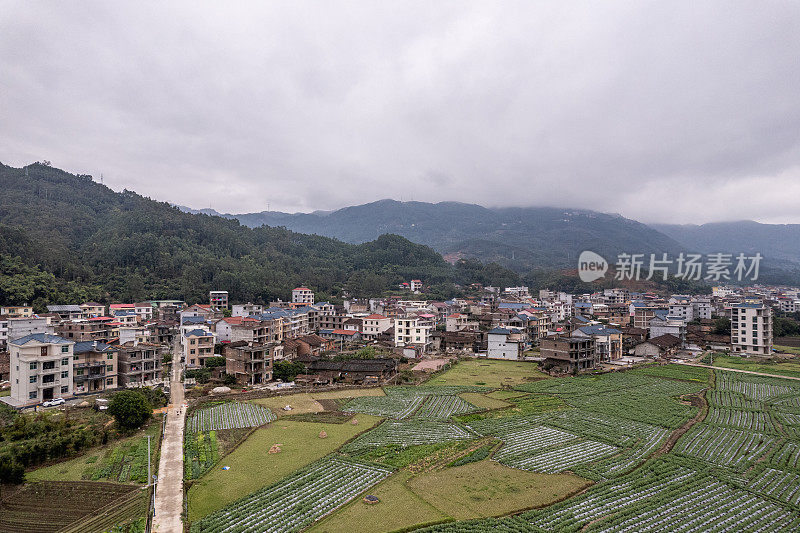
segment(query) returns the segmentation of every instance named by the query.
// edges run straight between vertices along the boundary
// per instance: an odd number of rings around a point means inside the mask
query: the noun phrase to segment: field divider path
[[[170,388],[171,393],[170,404],[166,413],[167,419],[165,432],[162,442],[155,501],[154,530],[159,533],[181,533],[184,528],[182,520],[183,504],[183,479],[184,475],[183,452],[183,442],[186,413],[183,385],[180,379],[180,363],[176,356],[173,361]]]

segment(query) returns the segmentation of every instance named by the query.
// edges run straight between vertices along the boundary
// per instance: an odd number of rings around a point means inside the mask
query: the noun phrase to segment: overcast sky
[[[750,218],[766,222],[800,222],[800,2],[529,2],[229,2],[41,2],[0,0],[0,161],[17,167],[41,159],[70,171],[92,174],[116,190],[127,188],[159,200],[235,213],[266,210],[301,211],[336,208],[386,198],[427,201],[454,200],[492,206],[552,205],[615,212],[643,221],[687,223]]]

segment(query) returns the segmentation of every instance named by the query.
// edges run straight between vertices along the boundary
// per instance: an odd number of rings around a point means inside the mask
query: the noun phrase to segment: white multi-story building
[[[142,322],[147,322],[153,319],[153,314],[154,309],[153,305],[149,302],[140,302],[134,304],[134,309],[135,313]]]
[[[421,280],[417,279],[414,279],[410,281],[410,285],[409,286],[411,291],[415,293],[416,293],[420,292],[422,288],[422,284]]]
[[[232,307],[232,316],[236,317],[240,316],[243,317],[257,315],[263,313],[264,307],[263,305],[255,304],[249,302],[244,304],[234,304]]]
[[[34,405],[50,399],[71,397],[73,393],[73,348],[75,343],[59,336],[48,334],[32,334],[9,341],[11,386],[10,403],[16,406]]]
[[[209,302],[212,307],[218,309],[227,309],[229,300],[228,299],[228,291],[222,291],[219,290],[215,291],[209,291]]]
[[[392,319],[380,314],[371,314],[362,318],[362,338],[369,340],[375,339],[379,335],[391,327],[392,323]]]
[[[529,291],[529,287],[525,286],[518,286],[516,287],[506,287],[503,292],[508,295],[521,298],[530,297]]]
[[[292,303],[297,304],[314,305],[314,294],[311,290],[304,286],[296,288],[292,290]]]
[[[432,334],[433,324],[429,320],[416,317],[408,317],[404,318],[397,318],[395,321],[395,347],[412,347],[417,349],[423,353],[429,350],[432,343]]]
[[[669,317],[679,318],[687,322],[694,320],[694,308],[691,302],[685,302],[669,303]]]
[[[733,352],[747,354],[771,354],[773,343],[773,320],[771,308],[762,304],[742,303],[733,306],[731,310],[731,343]]]
[[[800,299],[786,298],[779,298],[779,307],[781,312],[788,313],[792,313],[800,311]]]
[[[503,328],[494,328],[488,332],[487,358],[493,359],[518,360],[522,357],[523,349],[522,333],[514,330]]]
[[[713,308],[712,304],[709,298],[697,298],[692,301],[693,314],[695,319],[712,319]]]

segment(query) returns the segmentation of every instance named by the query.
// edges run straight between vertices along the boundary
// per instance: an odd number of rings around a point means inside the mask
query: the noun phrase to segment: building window
[[[29,382],[32,383],[36,383],[38,378],[38,376],[34,375],[29,377]]]
[[[63,394],[68,393],[69,389],[69,387],[67,386],[62,386],[61,389],[61,393]]]
[[[106,367],[108,372],[112,372],[113,370],[113,366],[111,365],[107,365],[107,367]]]
[[[69,372],[67,371],[62,371],[61,374],[61,378],[68,378]]]
[[[107,378],[106,380],[106,384],[109,385],[113,385],[113,378]]]
[[[62,358],[61,363],[62,366],[66,366],[69,365],[69,358]]]
[[[29,369],[32,370],[36,370],[38,367],[38,363],[36,362],[31,362],[29,365]]]
[[[73,358],[74,361],[76,361],[80,358],[76,355],[74,355]]]
[[[76,369],[75,374],[78,376],[82,376],[84,371],[82,370],[84,369]]]
[[[38,391],[30,391],[29,394],[29,399],[37,399],[37,395]]]
[[[61,348],[61,352],[64,353],[68,353],[69,351],[69,346],[62,346]]]
[[[108,354],[107,357],[108,360],[113,360],[113,354]]]

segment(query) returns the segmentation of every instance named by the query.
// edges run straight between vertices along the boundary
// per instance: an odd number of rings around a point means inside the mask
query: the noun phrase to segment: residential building
[[[52,320],[48,317],[40,317],[36,315],[32,315],[27,317],[9,317],[8,322],[8,341],[34,334],[48,334],[52,335],[56,333]]]
[[[763,304],[744,303],[733,306],[731,318],[731,345],[733,353],[767,355],[772,353],[773,341],[773,317],[771,308]]]
[[[370,314],[362,319],[362,337],[366,340],[375,340],[379,335],[392,327],[392,319],[380,314]]]
[[[478,321],[472,319],[469,315],[458,313],[453,313],[445,317],[445,331],[449,332],[472,331],[478,331],[479,327]]]
[[[215,356],[214,352],[215,338],[214,334],[204,329],[198,328],[185,332],[183,338],[183,355],[185,363],[188,367],[194,367],[203,366],[205,359]]]
[[[620,359],[622,355],[623,336],[621,331],[615,328],[607,327],[600,324],[585,326],[578,328],[572,332],[572,337],[592,337],[595,341],[595,350],[597,362],[608,362]]]
[[[650,339],[636,345],[634,349],[634,355],[641,357],[668,357],[674,354],[681,346],[681,340],[676,336],[669,334],[659,336]]]
[[[414,279],[410,281],[409,288],[411,292],[418,293],[422,290],[422,284],[421,280],[417,279]]]
[[[82,312],[81,318],[90,318],[105,315],[105,305],[95,302],[87,302],[80,305]]]
[[[687,330],[687,326],[685,321],[681,319],[672,317],[664,314],[658,314],[650,321],[649,328],[649,337],[652,338],[668,334],[672,335],[680,339],[681,343],[681,347],[685,346],[685,342]]]
[[[76,342],[73,349],[73,390],[75,394],[102,392],[108,390],[118,388],[118,361],[119,347],[96,341]]]
[[[138,317],[140,322],[145,323],[153,319],[154,313],[154,306],[149,302],[140,302],[134,304],[134,314]]]
[[[243,304],[233,304],[231,308],[232,311],[231,314],[234,317],[243,317],[261,314],[264,309],[264,305],[249,303],[250,302]]]
[[[494,359],[517,360],[522,359],[523,347],[523,335],[518,329],[494,328],[488,332],[487,358]]]
[[[319,336],[326,339],[330,339],[340,343],[349,342],[355,342],[361,340],[361,334],[358,330],[344,329],[336,329],[332,330],[319,330]]]
[[[211,307],[217,309],[228,309],[229,305],[228,295],[228,291],[223,291],[218,290],[214,291],[209,291],[209,302]]]
[[[69,304],[67,305],[47,305],[48,312],[57,314],[61,320],[81,319],[83,315],[83,309],[78,305],[73,305]]]
[[[304,286],[301,286],[293,289],[291,295],[293,304],[314,305],[314,294],[311,290]]]
[[[119,347],[118,362],[118,383],[120,387],[131,387],[153,385],[162,381],[162,358],[163,350],[161,346],[149,343],[129,343]]]
[[[4,306],[0,307],[0,315],[6,315],[12,318],[24,318],[31,317],[34,315],[32,306],[26,305],[20,306]]]
[[[223,352],[226,362],[225,373],[236,376],[237,384],[241,386],[251,386],[265,383],[273,380],[273,364],[276,352],[282,346],[274,344],[262,345],[241,341],[237,341],[225,346]]]
[[[394,333],[395,339],[395,346],[404,348],[408,347],[413,348],[420,353],[424,353],[428,351],[432,343],[432,336],[433,324],[428,320],[417,317],[406,317],[395,319],[395,329]]]
[[[56,335],[36,333],[9,341],[10,361],[11,393],[7,402],[16,407],[31,405],[55,398],[67,398],[73,395],[73,342]]]
[[[540,340],[540,354],[544,359],[545,364],[570,372],[574,372],[594,368],[596,364],[596,357],[595,340],[591,337],[548,336]]]
[[[700,319],[700,320],[712,318],[713,308],[710,298],[697,298],[692,301],[693,313],[694,319]]]
[[[114,338],[118,337],[118,326],[112,325],[117,323],[113,317],[101,316],[90,318],[63,322],[56,326],[56,332],[63,337],[76,342],[91,341],[98,341],[107,342]]]

